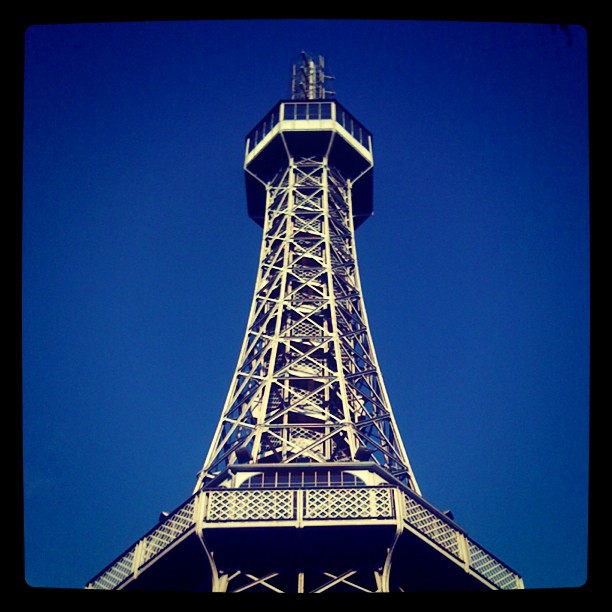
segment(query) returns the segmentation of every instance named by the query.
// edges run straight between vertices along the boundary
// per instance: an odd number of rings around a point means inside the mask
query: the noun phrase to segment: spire
[[[315,59],[302,50],[300,60],[293,65],[292,74],[292,99],[296,100],[312,100],[330,98],[334,96],[335,92],[326,89],[325,85],[325,81],[335,78],[324,73],[324,58],[320,55]]]

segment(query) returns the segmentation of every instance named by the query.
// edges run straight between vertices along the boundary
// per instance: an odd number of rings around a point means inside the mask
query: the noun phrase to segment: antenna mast
[[[325,79],[333,79],[334,77],[325,74],[324,69],[324,60],[323,56],[319,55],[316,61],[302,50],[300,62],[293,65],[292,78],[292,99],[297,100],[309,100],[324,99],[335,96],[335,92],[326,89],[325,84]]]

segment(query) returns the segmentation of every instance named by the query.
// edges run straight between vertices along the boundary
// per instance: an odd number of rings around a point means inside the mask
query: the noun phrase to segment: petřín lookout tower
[[[365,310],[355,250],[355,230],[373,213],[372,135],[328,91],[323,59],[303,54],[292,70],[292,99],[278,102],[247,136],[244,161],[248,215],[263,228],[259,267],[247,327],[237,365],[214,437],[191,496],[91,580],[87,589],[218,592],[388,592],[523,589],[522,577],[471,539],[449,514],[439,511],[422,497],[399,432],[376,357]]]

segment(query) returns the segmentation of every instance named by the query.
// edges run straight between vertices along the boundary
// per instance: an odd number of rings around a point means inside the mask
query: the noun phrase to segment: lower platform
[[[340,591],[389,592],[496,590],[523,589],[523,582],[519,575],[468,537],[456,523],[401,484],[380,478],[364,478],[362,482],[379,482],[373,486],[312,486],[276,488],[212,488],[199,491],[89,582],[86,588],[97,589],[186,592],[336,592]]]

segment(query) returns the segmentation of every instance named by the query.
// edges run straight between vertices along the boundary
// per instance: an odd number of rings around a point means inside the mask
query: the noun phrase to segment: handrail
[[[115,589],[130,578],[137,576],[142,567],[195,528],[197,502],[202,495],[206,502],[206,513],[203,520],[204,527],[226,523],[250,523],[296,521],[306,527],[309,522],[359,520],[377,521],[384,520],[403,520],[406,527],[417,532],[447,552],[472,572],[477,574],[499,589],[523,589],[522,578],[505,564],[468,537],[463,530],[450,519],[413,494],[408,494],[405,489],[387,485],[378,486],[348,487],[318,487],[262,489],[231,489],[227,488],[201,489],[98,574],[86,585],[88,589]]]

